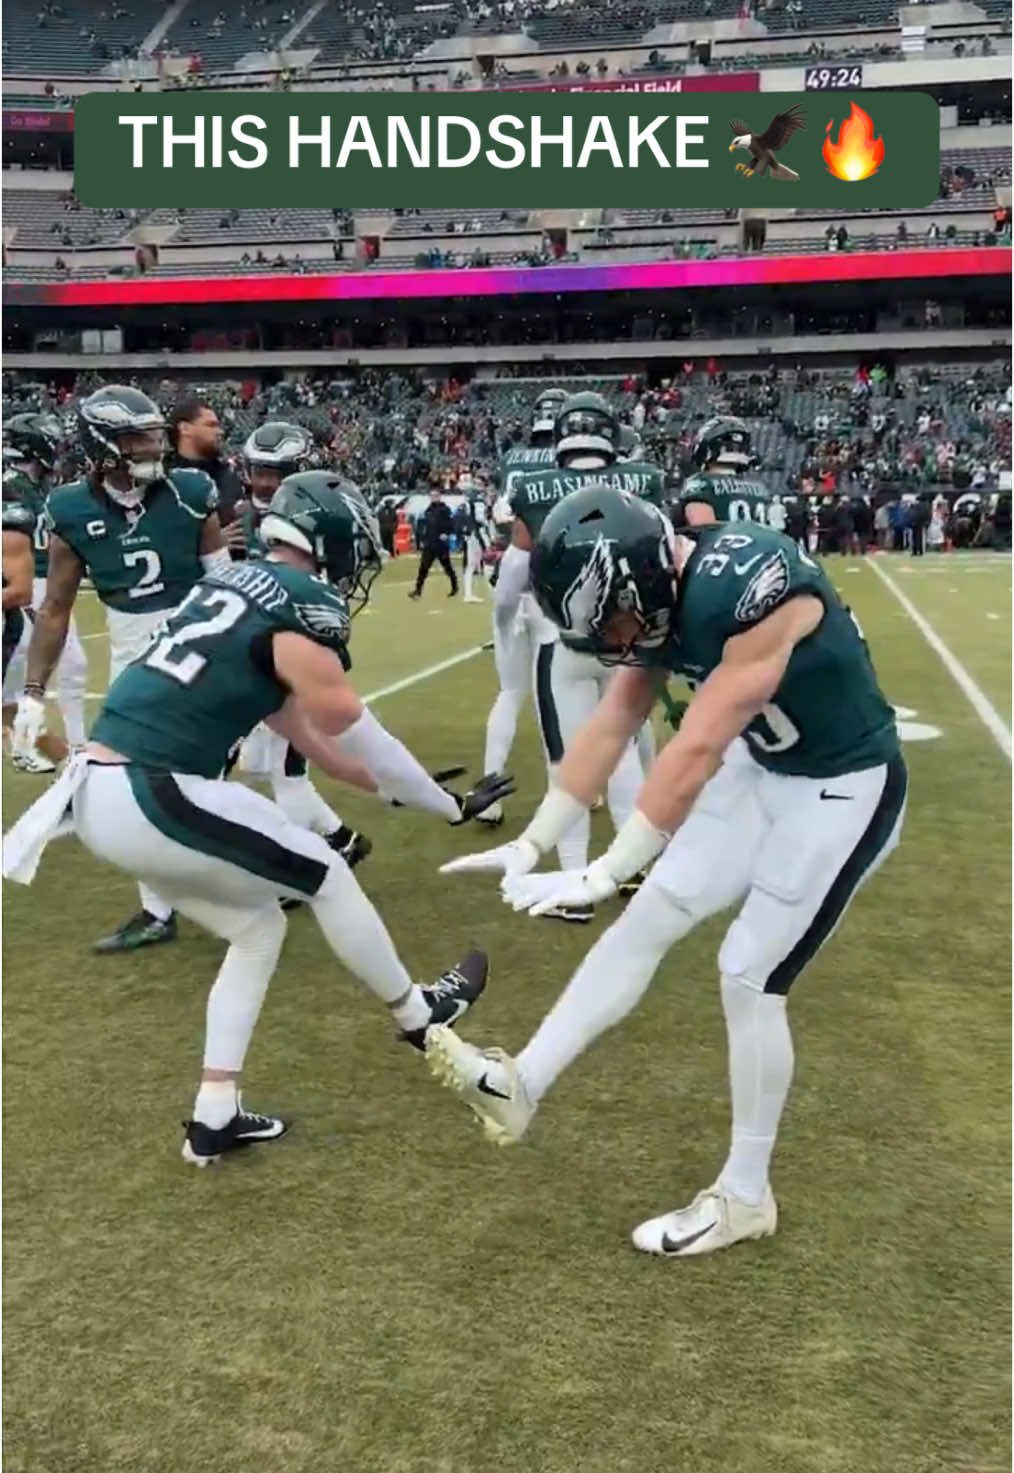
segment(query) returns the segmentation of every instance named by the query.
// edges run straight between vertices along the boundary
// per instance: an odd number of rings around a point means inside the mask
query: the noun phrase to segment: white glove
[[[583,871],[554,872],[536,875],[517,873],[507,873],[501,885],[504,901],[516,911],[526,911],[533,916],[539,916],[560,905],[590,905],[609,898],[616,893],[617,883],[609,873],[596,862]]]
[[[17,753],[25,752],[34,753],[37,748],[38,741],[45,729],[45,709],[43,701],[33,696],[23,695],[19,700],[13,725],[11,742],[13,751]]]
[[[470,872],[486,872],[504,875],[525,875],[537,864],[540,856],[535,846],[528,841],[520,839],[487,850],[458,857],[440,866],[440,873],[446,874]]]

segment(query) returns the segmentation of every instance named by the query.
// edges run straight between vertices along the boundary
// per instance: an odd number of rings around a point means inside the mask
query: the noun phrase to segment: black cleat
[[[350,869],[353,869],[372,852],[372,840],[343,824],[338,829],[324,838],[328,846],[342,857]],[[299,908],[305,903],[296,897],[285,897],[280,900],[281,909],[287,913]]]
[[[423,996],[430,1008],[430,1021],[425,1027],[403,1032],[403,1038],[421,1051],[425,1051],[425,1038],[428,1027],[438,1023],[452,1028],[478,999],[486,986],[489,969],[488,955],[474,948],[454,967],[444,972],[432,987],[422,989]]]
[[[327,844],[344,859],[349,868],[353,869],[372,852],[372,840],[343,824],[336,831],[326,837]]]
[[[146,946],[175,940],[177,936],[176,913],[171,913],[166,919],[161,919],[142,909],[113,933],[96,941],[92,950],[97,953],[107,953],[136,950]]]
[[[411,599],[418,599],[421,595],[421,591],[417,589],[412,589],[407,596]]]
[[[543,917],[560,920],[576,924],[582,924],[590,922],[594,916],[594,906],[590,904],[575,904],[561,903],[541,913]]]
[[[454,585],[450,590],[447,596],[450,598],[457,596],[459,590],[458,585]]]
[[[183,1159],[192,1164],[203,1167],[216,1162],[224,1153],[252,1144],[280,1139],[288,1130],[287,1122],[279,1118],[243,1111],[241,1099],[237,1113],[224,1127],[214,1129],[198,1121],[185,1122],[186,1135],[182,1151]]]
[[[643,870],[631,876],[626,880],[620,883],[618,887],[618,895],[624,898],[629,898],[636,894],[646,879],[646,874]]]

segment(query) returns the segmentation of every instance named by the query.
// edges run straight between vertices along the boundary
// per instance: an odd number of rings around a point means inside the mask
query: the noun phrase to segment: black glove
[[[443,787],[449,782],[463,775],[468,770],[462,764],[433,772],[431,775],[434,782]],[[406,806],[400,800],[392,799],[390,806],[399,808]],[[462,801],[456,794],[452,794],[460,805]]]
[[[483,776],[462,798],[458,794],[452,793],[460,808],[460,817],[455,822],[459,824],[474,818],[494,804],[511,795],[515,790],[516,783],[512,777],[497,773],[491,773]]]

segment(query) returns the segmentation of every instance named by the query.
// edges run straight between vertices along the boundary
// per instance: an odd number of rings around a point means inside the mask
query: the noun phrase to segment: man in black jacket
[[[169,419],[169,431],[173,451],[167,461],[167,468],[193,467],[205,471],[215,484],[219,494],[219,520],[223,529],[235,521],[235,504],[244,497],[244,489],[240,478],[230,463],[221,456],[222,430],[215,409],[195,396],[187,396],[176,402]]]
[[[419,597],[433,561],[437,560],[449,578],[451,585],[449,596],[453,597],[458,591],[458,581],[449,556],[450,538],[453,528],[452,515],[438,488],[432,488],[430,502],[421,521],[421,555],[415,587],[409,593],[410,599]]]

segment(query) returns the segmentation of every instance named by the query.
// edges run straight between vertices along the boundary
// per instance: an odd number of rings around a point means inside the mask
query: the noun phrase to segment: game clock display
[[[859,65],[823,66],[806,67],[804,85],[805,90],[841,90],[861,88],[863,84],[863,67]]]

